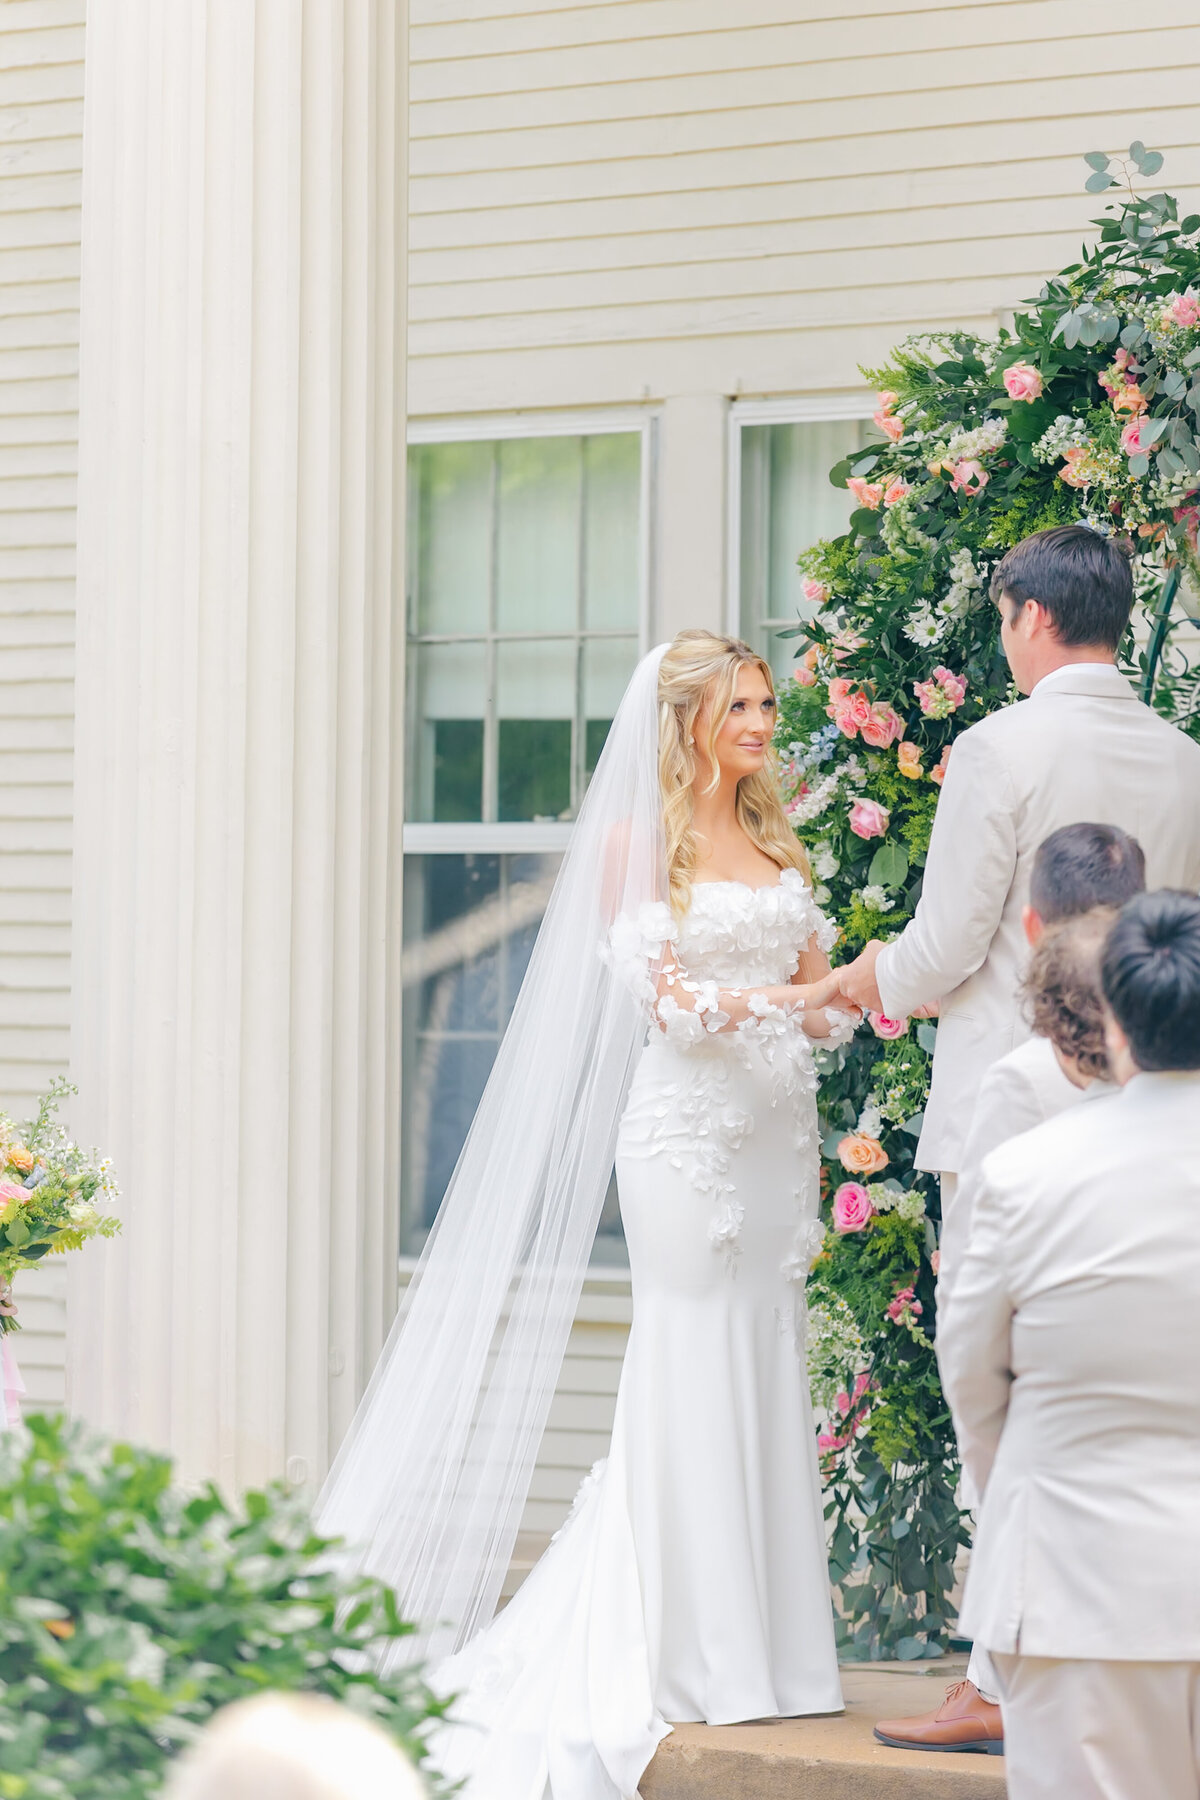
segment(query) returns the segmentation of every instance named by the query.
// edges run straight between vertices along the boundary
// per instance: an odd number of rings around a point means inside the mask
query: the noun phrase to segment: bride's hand
[[[833,1006],[838,1010],[856,1014],[861,1018],[861,1010],[848,1000],[841,986],[841,969],[833,969],[828,975],[813,983],[803,985],[796,990],[802,995],[805,1008],[815,1010]]]

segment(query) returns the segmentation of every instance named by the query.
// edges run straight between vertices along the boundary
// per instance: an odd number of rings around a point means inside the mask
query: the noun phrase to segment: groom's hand
[[[865,1012],[883,1012],[883,1005],[876,979],[876,963],[884,944],[874,939],[864,949],[858,958],[832,972],[838,981],[838,992]]]

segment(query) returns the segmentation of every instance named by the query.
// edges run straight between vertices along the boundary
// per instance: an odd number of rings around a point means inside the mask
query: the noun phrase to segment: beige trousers
[[[993,1660],[1001,1690],[1005,1735],[1005,1765],[1009,1800],[1200,1800],[1200,1662],[1173,1663],[1061,1660],[993,1652]]]

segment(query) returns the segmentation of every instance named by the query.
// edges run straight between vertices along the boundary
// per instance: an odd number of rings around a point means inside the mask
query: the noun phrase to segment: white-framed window
[[[648,642],[653,416],[645,411],[418,423],[409,432],[406,723],[407,761],[404,842],[404,1006],[401,1240],[406,1256],[419,1252],[453,1169],[513,1007],[573,819],[629,675]],[[625,1262],[615,1198],[610,1194],[593,1259],[600,1264]]]
[[[767,657],[778,679],[790,673],[796,650],[795,640],[778,635],[798,625],[802,582],[796,565],[799,554],[818,540],[843,533],[854,503],[849,493],[828,483],[832,466],[875,434],[870,419],[876,403],[869,395],[854,395],[816,400],[778,399],[735,403],[730,412],[729,571],[729,628]]]

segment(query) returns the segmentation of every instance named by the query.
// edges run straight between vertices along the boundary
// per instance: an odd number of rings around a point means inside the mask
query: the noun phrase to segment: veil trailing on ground
[[[619,1123],[647,1020],[634,992],[606,953],[611,923],[667,896],[658,765],[658,679],[662,646],[641,660],[624,695],[575,825],[511,1019],[470,1131],[393,1331],[318,1503],[320,1529],[343,1537],[357,1565],[394,1585],[406,1616],[419,1622],[407,1654],[437,1660],[461,1647],[495,1614],[610,1178]]]

